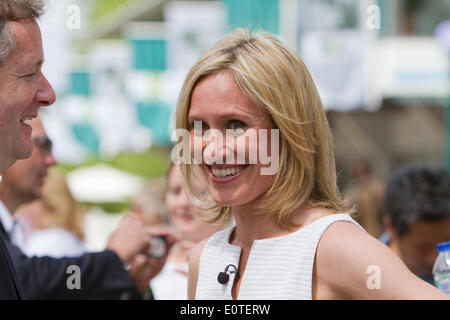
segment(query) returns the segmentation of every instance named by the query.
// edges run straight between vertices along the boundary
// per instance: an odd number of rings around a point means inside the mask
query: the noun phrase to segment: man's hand
[[[135,286],[138,291],[141,292],[145,291],[148,287],[151,279],[158,275],[164,266],[168,255],[170,251],[177,239],[175,235],[167,227],[159,225],[157,226],[146,227],[146,231],[149,235],[162,237],[166,240],[167,246],[167,251],[166,256],[159,258],[152,258],[148,255],[148,251],[144,254],[140,254],[135,257],[131,264],[130,275]]]
[[[163,225],[158,225],[156,226],[146,226],[146,230],[153,236],[163,237],[166,240],[167,248],[166,256],[159,258],[151,258],[150,256],[150,261],[152,269],[152,278],[156,276],[162,269],[173,246],[178,239],[171,230],[167,227]]]
[[[129,215],[124,218],[119,226],[116,230],[110,237],[106,248],[115,251],[124,263],[126,265],[130,264],[133,260],[133,258],[139,254],[147,254],[150,248],[150,241],[151,235],[141,221],[134,215]]]
[[[153,274],[151,264],[151,258],[146,254],[138,254],[133,260],[131,264],[131,268],[129,271],[130,276],[138,292],[143,293],[149,287],[149,283],[151,279]]]

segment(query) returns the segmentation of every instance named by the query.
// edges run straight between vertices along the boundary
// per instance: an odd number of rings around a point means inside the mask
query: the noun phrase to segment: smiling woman
[[[250,202],[267,190],[274,181],[274,175],[261,175],[262,163],[249,160],[259,153],[259,148],[262,138],[261,131],[273,130],[271,117],[267,113],[244,94],[239,88],[230,72],[222,71],[213,74],[199,81],[193,91],[188,116],[190,124],[195,119],[200,119],[211,130],[216,130],[218,133],[235,129],[234,124],[239,123],[240,134],[233,135],[233,139],[227,138],[223,145],[220,135],[207,145],[200,144],[200,151],[194,150],[194,153],[203,153],[205,163],[202,167],[204,175],[209,177],[211,184],[210,192],[215,202],[222,206],[232,206]],[[217,161],[215,154],[221,154],[226,160],[231,158],[236,161]],[[260,143],[245,143],[249,140],[259,140]],[[259,137],[259,139],[247,139],[247,137]],[[235,140],[235,143],[230,143],[230,140]],[[245,161],[238,162],[239,158]],[[279,141],[274,141],[277,145]],[[246,183],[242,183],[243,179]]]
[[[229,129],[235,129],[237,125],[244,133],[235,138],[235,152],[225,147],[224,158],[229,153],[236,153],[234,160],[244,156],[247,162],[240,166],[224,161],[225,166],[181,166],[185,170],[188,185],[198,169],[204,170],[203,174],[210,172],[235,168],[246,183],[234,182],[252,190],[253,196],[243,189],[239,190],[230,184],[222,185],[221,188],[251,200],[264,193],[258,204],[263,211],[270,215],[274,215],[278,225],[282,228],[294,228],[293,218],[301,208],[313,203],[336,212],[345,212],[349,209],[343,204],[336,185],[336,177],[331,132],[317,91],[309,73],[301,60],[273,37],[262,33],[251,36],[243,30],[238,30],[220,42],[192,67],[181,90],[178,107],[176,127],[194,131],[191,124],[195,121],[200,121],[204,128],[217,130],[224,133]],[[279,144],[276,157],[279,161],[279,169],[271,175],[261,177],[259,171],[264,164],[260,163],[250,165],[250,155],[259,154],[260,150],[249,149],[249,142],[245,146],[245,154],[238,152],[239,146],[248,142],[248,132],[256,132],[258,139],[263,129],[269,131],[273,129],[279,130],[280,136],[274,143]],[[223,203],[212,210],[217,214],[210,217],[211,221],[231,219],[231,203]],[[271,134],[265,139],[259,139],[255,149],[265,146],[271,151]],[[211,182],[220,183],[216,175],[210,174]],[[205,157],[208,145],[205,143],[200,146]],[[261,186],[263,193],[254,186]],[[195,189],[191,188],[192,193],[197,196]],[[263,179],[258,184],[256,179]]]
[[[203,157],[180,165],[190,193],[201,203],[209,203],[203,215],[208,222],[235,220],[234,226],[218,232],[194,248],[190,260],[188,294],[190,299],[268,299],[421,298],[445,298],[442,293],[415,277],[388,248],[367,234],[349,215],[352,211],[343,202],[337,187],[331,132],[317,90],[307,69],[299,57],[272,35],[262,32],[251,34],[245,30],[236,30],[219,42],[194,64],[187,76],[181,91],[176,116],[176,128],[189,131],[192,153]],[[251,162],[251,155],[258,154],[264,148],[271,151],[270,158],[279,162],[278,170],[264,175],[262,170],[271,165],[258,159]],[[373,270],[374,265],[381,276],[376,291],[369,287],[366,270]],[[257,143],[247,143],[255,136]],[[194,143],[199,135],[202,143]],[[274,140],[272,132],[280,133]],[[272,144],[279,144],[279,148],[272,148]],[[234,135],[225,135],[231,130]]]

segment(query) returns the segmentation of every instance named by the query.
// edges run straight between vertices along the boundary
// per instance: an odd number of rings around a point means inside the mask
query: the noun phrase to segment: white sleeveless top
[[[349,214],[333,214],[318,219],[294,232],[284,236],[259,240],[254,240],[240,287],[237,299],[248,300],[274,300],[278,299],[289,300],[303,299],[312,300],[312,277],[315,254],[318,243],[324,231],[333,223],[340,221],[345,221],[360,225],[349,216]],[[230,244],[229,239],[234,226],[218,232],[209,238],[202,251],[200,258],[198,281],[195,299],[201,300],[227,300],[232,299],[231,291],[236,273],[229,274],[229,281],[225,284],[220,284],[217,279],[218,274],[223,271],[227,265],[232,264],[238,268],[241,251],[241,247]]]

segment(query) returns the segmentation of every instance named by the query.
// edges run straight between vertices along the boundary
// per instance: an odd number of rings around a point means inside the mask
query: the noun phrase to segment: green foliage
[[[425,1],[423,0],[406,0],[404,6],[405,4],[405,10],[409,13],[414,13],[420,10],[421,10],[425,3]]]
[[[137,1],[135,0],[96,0],[94,6],[92,17],[94,21],[99,19],[105,15],[118,7],[123,4],[130,1]]]
[[[100,207],[104,212],[109,213],[122,213],[128,211],[131,207],[131,201],[126,201],[128,202],[113,202],[101,203],[83,202],[79,203],[84,207],[86,208],[93,207]]]
[[[164,176],[170,164],[170,154],[168,150],[162,149],[153,149],[153,151],[144,154],[126,153],[119,154],[116,158],[109,163],[112,166],[118,169],[126,171],[130,173],[136,174],[148,179],[151,178],[156,178]]]
[[[98,164],[107,164],[118,169],[143,177],[145,179],[157,178],[165,176],[167,170],[170,164],[170,150],[163,148],[153,148],[145,153],[139,154],[130,152],[118,154],[113,160],[105,160],[98,157],[92,157],[86,160],[81,165],[58,164],[58,167],[67,173],[78,168],[92,166]]]

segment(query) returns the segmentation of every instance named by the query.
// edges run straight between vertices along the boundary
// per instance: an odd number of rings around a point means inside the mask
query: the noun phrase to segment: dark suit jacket
[[[8,250],[6,246],[6,240],[2,231],[0,234],[0,300],[10,299],[8,300],[17,299],[24,299],[23,292],[20,285],[19,280]],[[3,229],[2,225],[0,229]]]
[[[121,260],[115,252],[109,250],[105,250],[101,252],[87,253],[79,257],[69,258],[29,257],[22,253],[20,249],[12,244],[0,222],[0,233],[3,233],[6,246],[10,254],[26,299],[138,299],[142,297],[136,290],[127,270],[126,271]],[[80,272],[80,289],[75,288],[71,289],[68,283],[74,283],[71,281],[75,272],[69,266],[75,266],[79,268]],[[4,291],[2,287],[0,291]]]

